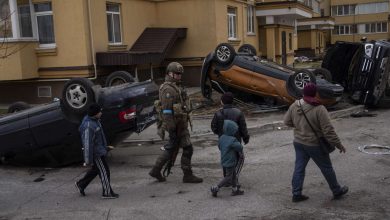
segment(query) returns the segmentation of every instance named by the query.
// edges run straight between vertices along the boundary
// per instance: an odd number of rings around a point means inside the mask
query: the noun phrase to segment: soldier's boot
[[[193,152],[192,144],[183,148],[183,153],[181,159],[181,167],[184,173],[183,180],[184,183],[199,183],[203,182],[203,179],[193,175],[191,164],[191,160]]]
[[[203,179],[194,175],[192,172],[192,170],[183,170],[184,174],[183,179],[183,183],[202,183],[203,181]]]
[[[159,182],[163,182],[167,180],[166,179],[161,173],[161,171],[166,162],[169,160],[169,155],[165,152],[163,152],[157,159],[155,164],[152,169],[149,173],[150,176],[157,179]]]

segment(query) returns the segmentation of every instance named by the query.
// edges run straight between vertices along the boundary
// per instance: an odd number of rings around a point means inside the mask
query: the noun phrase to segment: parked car
[[[343,85],[350,94],[352,99],[358,102],[369,106],[382,105],[390,106],[390,88],[389,84],[390,60],[390,43],[386,41],[354,42],[346,42],[338,41],[333,47],[329,48],[323,60],[322,67],[330,71],[331,74],[334,81]]]
[[[316,83],[318,88],[317,97],[324,105],[332,105],[340,101],[344,88],[337,84],[332,84],[324,79],[315,77],[314,73],[304,69],[297,69],[279,64],[257,57],[255,48],[251,45],[245,44],[240,47],[237,54],[231,45],[223,43],[218,45],[213,53],[208,54],[203,63],[201,75],[201,87],[203,96],[210,98],[213,89],[222,93],[226,91],[238,91],[241,93],[250,94],[283,103],[290,104],[302,96],[302,92],[305,85],[310,82]]]
[[[78,127],[90,104],[96,102],[102,106],[103,110],[102,123],[108,142],[112,143],[123,135],[128,135],[134,132],[140,132],[155,122],[153,101],[158,98],[158,86],[154,83],[150,81],[131,83],[127,83],[116,86],[103,88],[93,84],[90,80],[83,78],[75,78],[68,81],[64,86],[62,98],[50,103],[22,110],[0,117],[0,156],[4,158],[14,157],[18,154],[39,154],[43,153],[54,159],[59,163],[65,162],[65,155],[71,155],[73,161],[82,159],[81,142]]]

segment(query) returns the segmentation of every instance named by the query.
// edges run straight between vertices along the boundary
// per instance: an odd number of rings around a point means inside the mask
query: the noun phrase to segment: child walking
[[[241,144],[235,136],[238,130],[238,125],[234,121],[228,120],[224,120],[223,129],[223,133],[220,137],[218,146],[221,153],[221,164],[226,173],[225,177],[215,186],[211,186],[211,192],[213,197],[217,197],[217,193],[221,187],[232,186],[232,191],[231,195],[233,196],[240,195],[244,194],[244,190],[240,190],[238,183],[237,171],[238,171],[237,167],[239,163],[240,161],[240,156],[237,155],[243,155],[243,148]],[[242,164],[239,165],[240,167]]]

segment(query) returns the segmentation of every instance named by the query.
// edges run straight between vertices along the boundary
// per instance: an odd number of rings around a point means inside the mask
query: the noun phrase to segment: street
[[[193,161],[194,173],[204,178],[204,182],[200,184],[182,184],[182,172],[180,168],[180,158],[177,159],[173,172],[165,183],[158,183],[148,174],[158,154],[162,143],[124,143],[109,154],[108,161],[110,165],[112,186],[115,192],[121,194],[117,200],[101,200],[101,185],[97,177],[86,190],[87,197],[81,197],[74,186],[74,182],[82,176],[86,170],[79,164],[57,169],[4,166],[0,166],[0,220],[11,219],[167,219],[290,219],[390,219],[390,155],[371,155],[360,152],[357,147],[367,144],[388,145],[390,141],[388,121],[390,110],[376,110],[377,117],[356,118],[346,117],[333,120],[333,124],[347,150],[346,154],[340,154],[337,150],[330,155],[340,184],[349,186],[350,191],[342,200],[332,200],[332,195],[325,180],[317,166],[311,160],[307,167],[303,193],[311,198],[307,202],[291,203],[291,179],[294,166],[295,155],[292,144],[292,130],[283,129],[271,131],[251,133],[250,143],[244,147],[246,157],[240,180],[245,195],[232,197],[229,188],[221,189],[216,199],[211,196],[210,187],[221,179],[222,173],[216,136],[207,135],[193,139],[194,150]],[[272,115],[272,120],[282,120],[282,114]],[[209,124],[208,120],[194,124]],[[262,122],[260,118],[252,122],[257,123]]]

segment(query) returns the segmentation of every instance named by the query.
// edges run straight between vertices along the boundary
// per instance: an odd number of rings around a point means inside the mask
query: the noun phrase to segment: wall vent
[[[51,86],[39,86],[38,89],[38,97],[52,97]]]

